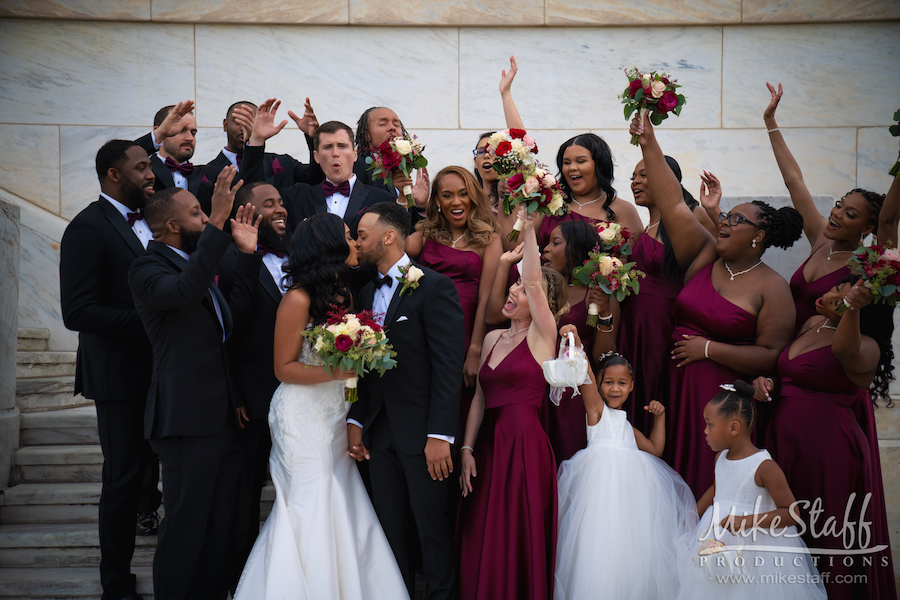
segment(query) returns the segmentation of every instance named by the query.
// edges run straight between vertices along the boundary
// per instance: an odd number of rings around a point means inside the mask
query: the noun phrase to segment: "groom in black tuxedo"
[[[235,263],[235,293],[254,295],[262,257],[256,253],[257,229],[249,223],[253,210],[238,209],[237,219],[231,219],[231,236],[221,230],[231,211],[236,188],[230,188],[236,169],[226,166],[217,180],[208,220],[195,197],[186,190],[171,188],[153,194],[144,210],[154,236],[145,255],[134,262],[128,275],[136,307],[153,349],[153,375],[147,399],[144,433],[161,459],[164,489],[165,516],[160,526],[153,571],[154,595],[162,599],[206,598],[224,600],[228,590],[228,571],[233,545],[234,500],[240,474],[240,448],[237,442],[237,420],[226,343],[234,324],[230,307],[213,282],[219,261],[233,240],[241,252]]]
[[[359,264],[377,267],[379,283],[371,283],[362,289],[362,308],[373,310],[384,325],[399,364],[383,376],[369,375],[360,380],[360,400],[351,407],[348,417],[348,439],[351,455],[358,460],[369,459],[374,506],[412,597],[414,590],[413,550],[409,547],[411,513],[421,542],[427,596],[430,600],[455,598],[458,594],[454,534],[456,479],[452,476],[464,356],[464,322],[456,288],[449,278],[411,262],[404,250],[409,224],[409,213],[394,201],[372,205],[358,222]],[[413,288],[404,283],[400,268],[417,270],[422,274]]]

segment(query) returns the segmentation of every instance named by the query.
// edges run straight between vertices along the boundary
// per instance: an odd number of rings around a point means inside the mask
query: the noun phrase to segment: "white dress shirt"
[[[226,148],[223,148],[222,152],[231,163],[234,167],[238,168],[239,166],[237,161],[238,155],[231,151]]]
[[[343,219],[348,208],[350,197],[336,192],[331,196],[326,198],[326,207],[328,213],[336,215]],[[348,181],[351,195],[357,179],[357,177],[354,173]],[[331,183],[334,184],[333,180]]]
[[[148,242],[153,238],[152,233],[145,220],[141,219],[134,222],[131,228],[144,248],[146,249]],[[127,221],[129,213],[136,212],[101,191],[100,195],[112,204],[122,215]]]
[[[183,189],[188,189],[187,181],[187,177],[178,171],[173,171],[172,175],[175,187]],[[157,157],[165,164],[165,157],[160,156],[158,152],[161,147],[161,143],[156,141],[155,131],[151,131],[151,136],[154,146],[157,151]]]
[[[288,259],[287,254],[282,258],[270,252],[264,255],[262,261],[274,280],[283,297],[289,287],[289,283],[284,279],[286,274],[284,268]]]
[[[408,265],[411,261],[405,252],[402,257],[384,274],[379,272],[379,276],[389,275],[392,278],[390,286],[384,285],[376,288],[373,300],[373,312],[376,320],[379,324],[384,325],[384,320],[394,294],[401,285],[402,275],[399,267]],[[455,441],[455,436],[450,436],[439,434],[428,434],[427,437],[446,441],[452,445]],[[362,427],[361,424],[353,419],[348,418],[347,422]]]
[[[216,315],[222,328],[223,334],[222,340],[225,341],[225,336],[224,323],[221,308],[214,294],[209,290],[209,295],[212,301]],[[190,255],[180,249],[168,245],[166,246],[175,252],[184,259],[189,261]]]

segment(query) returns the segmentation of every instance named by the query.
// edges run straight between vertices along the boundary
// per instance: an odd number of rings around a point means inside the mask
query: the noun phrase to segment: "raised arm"
[[[779,82],[777,91],[771,84],[766,83],[771,95],[771,100],[764,113],[764,121],[768,132],[768,136],[778,165],[794,206],[801,214],[803,218],[804,232],[813,250],[819,246],[819,240],[824,231],[828,221],[818,210],[806,185],[799,165],[791,153],[775,120],[775,112],[783,93],[782,86]]]
[[[862,335],[860,331],[860,310],[872,302],[872,293],[858,281],[849,291],[846,296],[846,300],[849,306],[840,319],[832,341],[832,352],[837,357],[849,379],[860,388],[864,389],[869,387],[875,374],[880,356],[880,349],[874,339]]]
[[[489,298],[493,287],[493,280],[497,272],[502,250],[499,236],[495,234],[491,243],[485,248],[482,263],[482,267],[478,292],[478,300],[472,333],[464,367],[464,378],[467,388],[475,385],[477,378],[484,339],[487,332],[487,324],[485,320],[485,315]]]
[[[521,264],[522,270],[521,280],[525,290],[532,319],[529,331],[526,334],[536,360],[541,363],[545,360],[554,356],[557,337],[557,324],[556,319],[550,308],[548,299],[543,288],[543,278],[540,261],[540,255],[533,223],[523,206],[519,211],[518,216],[525,222],[524,231],[524,250]]]
[[[511,87],[517,71],[517,64],[514,56],[510,56],[510,71],[503,70],[499,87],[502,101],[507,128],[511,128],[526,129],[511,94]]]
[[[485,322],[490,325],[502,325],[507,319],[502,315],[502,309],[505,303],[509,281],[509,273],[513,265],[521,260],[524,250],[524,242],[520,242],[515,249],[503,253],[499,259],[496,274],[492,282],[492,286],[485,310]]]
[[[886,196],[879,215],[879,221],[877,233],[877,239],[879,244],[897,246],[898,240],[898,222],[900,222],[900,177],[895,177]]]

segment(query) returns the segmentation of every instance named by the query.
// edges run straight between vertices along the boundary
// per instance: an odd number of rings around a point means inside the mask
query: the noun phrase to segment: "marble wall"
[[[0,200],[0,490],[8,484],[12,452],[18,446],[19,432],[19,413],[16,403],[17,316],[19,275],[20,233],[19,229],[20,211],[18,206]]]

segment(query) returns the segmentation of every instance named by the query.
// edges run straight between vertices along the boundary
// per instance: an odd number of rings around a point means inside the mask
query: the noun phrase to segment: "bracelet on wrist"
[[[709,359],[709,345],[711,340],[707,339],[705,345],[704,354],[706,359]]]
[[[470,446],[464,445],[461,447],[461,451],[464,450],[468,450],[474,454],[474,449]]]
[[[769,134],[780,131],[780,128],[776,128],[770,129],[767,130],[768,135]]]

